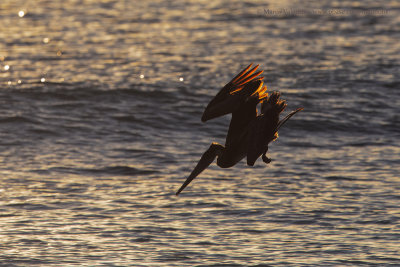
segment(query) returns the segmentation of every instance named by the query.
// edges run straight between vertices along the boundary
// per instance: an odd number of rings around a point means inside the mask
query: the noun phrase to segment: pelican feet
[[[269,164],[272,160],[272,159],[267,157],[265,153],[263,153],[262,158],[263,161],[267,164]]]

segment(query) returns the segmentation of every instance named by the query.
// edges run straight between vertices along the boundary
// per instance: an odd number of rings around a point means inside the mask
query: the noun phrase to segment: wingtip
[[[244,75],[238,80],[236,82],[239,86],[243,85],[253,80],[258,80],[257,76],[258,76],[263,73],[263,70],[257,71],[259,72],[254,73],[257,69],[258,65]]]
[[[235,83],[237,80],[241,79],[242,76],[252,67],[253,63],[252,63],[249,65],[236,75],[231,81],[231,83]]]

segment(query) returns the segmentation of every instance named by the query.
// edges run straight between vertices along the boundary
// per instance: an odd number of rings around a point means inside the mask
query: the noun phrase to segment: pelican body
[[[226,146],[213,142],[208,149],[202,156],[200,160],[192,172],[177,192],[176,195],[180,194],[182,190],[217,158],[217,165],[222,168],[228,168],[233,166],[246,157],[248,166],[253,166],[256,160],[261,156],[264,163],[269,163],[272,161],[266,155],[268,148],[268,144],[278,138],[278,129],[292,116],[304,108],[299,108],[291,112],[283,119],[279,120],[280,113],[282,113],[286,106],[285,100],[280,100],[280,92],[274,92],[268,97],[267,89],[262,80],[264,77],[259,76],[263,71],[257,71],[259,64],[252,68],[252,64],[250,64],[223,87],[207,106],[201,118],[202,122],[231,113],[232,117],[226,138],[225,145]],[[258,114],[257,105],[261,103],[261,112]]]

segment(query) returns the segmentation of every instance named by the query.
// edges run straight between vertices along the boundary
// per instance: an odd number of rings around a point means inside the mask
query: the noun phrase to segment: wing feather
[[[252,65],[251,64],[245,68],[238,74],[227,84],[222,88],[214,98],[210,101],[205,110],[202,117],[203,122],[208,120],[228,114],[233,112],[245,101],[247,97],[254,93],[254,90],[259,90],[259,86],[252,82],[260,82],[264,78],[259,76],[263,71],[256,71],[260,65],[257,65],[251,69]],[[250,94],[247,93],[251,90]]]

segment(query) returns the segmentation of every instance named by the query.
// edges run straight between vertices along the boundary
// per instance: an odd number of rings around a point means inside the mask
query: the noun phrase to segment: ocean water
[[[400,4],[395,1],[199,1],[1,0],[0,8],[0,266],[400,266],[400,241]],[[268,155],[274,160],[267,166],[260,159],[253,167],[247,167],[244,161],[229,169],[220,169],[214,164],[197,178],[176,198],[175,193],[212,141],[223,143],[229,122],[229,116],[202,123],[200,119],[205,106],[224,84],[251,62],[261,65],[269,91],[279,90],[288,103],[287,112],[301,106],[304,110],[292,118],[280,131],[280,138],[270,146]]]

